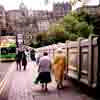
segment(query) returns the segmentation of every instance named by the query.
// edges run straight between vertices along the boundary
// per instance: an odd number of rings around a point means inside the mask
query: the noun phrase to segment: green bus
[[[0,61],[8,61],[15,60],[16,56],[16,35],[10,35],[8,34],[4,36],[0,36]]]

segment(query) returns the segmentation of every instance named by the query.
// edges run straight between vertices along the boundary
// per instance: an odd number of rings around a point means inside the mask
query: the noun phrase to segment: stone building
[[[3,30],[3,32],[6,31],[6,12],[3,6],[1,4],[0,6],[0,34],[1,34]]]
[[[59,3],[52,5],[54,6],[53,11],[49,11],[37,10],[29,10],[28,13],[28,22],[27,26],[23,26],[26,27],[25,30],[23,38],[24,38],[24,43],[28,45],[29,45],[29,44],[32,39],[32,37],[34,37],[37,33],[42,32],[46,32],[48,29],[50,24],[56,22],[58,17],[59,18],[60,18],[67,14],[71,9],[71,6],[67,3]],[[19,8],[22,8],[23,6],[23,9],[24,7],[25,9],[24,4],[21,4],[22,7]]]
[[[66,14],[71,10],[71,6],[67,3],[58,3],[53,5],[54,7],[53,6],[53,11],[35,10],[28,10],[26,6],[25,6],[23,2],[19,5],[19,9],[17,10],[12,10],[6,11],[6,14],[4,13],[5,11],[3,7],[0,7],[1,10],[0,11],[2,10],[3,12],[1,16],[0,14],[0,17],[3,16],[2,18],[3,18],[0,22],[1,23],[1,21],[3,21],[2,23],[6,23],[7,24],[3,24],[1,25],[6,25],[8,33],[9,32],[16,32],[19,40],[17,41],[24,41],[25,44],[29,44],[32,38],[35,35],[40,32],[45,32],[47,31],[50,24],[56,22],[57,20],[57,18],[61,18],[62,17]]]
[[[17,27],[21,17],[22,17],[22,14],[20,10],[10,10],[6,12],[6,16],[7,20],[6,18],[7,22],[8,30],[11,31],[18,32],[19,31],[18,28],[19,27]]]
[[[24,3],[22,1],[19,6],[19,10],[21,11],[23,16],[28,16],[28,10]]]
[[[86,11],[90,14],[92,15],[96,15],[96,11],[99,7],[99,5],[97,6],[93,5],[95,6],[85,6],[87,5],[84,6],[77,9],[76,9],[79,13],[81,10],[82,9]]]
[[[34,18],[36,22],[32,24],[34,24],[34,27],[36,23],[38,28],[37,32],[40,32],[47,31],[49,26],[50,25],[48,24],[53,22],[52,18],[53,20],[53,13],[48,11],[39,10],[35,11],[36,10],[32,11],[32,9],[29,13],[29,16],[33,17],[33,20]]]
[[[63,17],[65,15],[70,11],[71,11],[71,5],[70,4],[66,2],[67,3],[55,3],[53,6],[53,13],[55,18]]]
[[[72,7],[73,12],[75,10],[79,12],[80,10],[81,12],[81,9],[85,10],[90,14],[95,15],[96,13],[96,9],[99,8],[100,4],[100,1],[98,0],[79,0],[81,1],[77,1]],[[94,3],[94,1],[95,1],[95,2]]]
[[[46,32],[48,30],[49,26],[49,21],[45,19],[43,20],[41,20],[37,22],[38,24],[39,32]]]

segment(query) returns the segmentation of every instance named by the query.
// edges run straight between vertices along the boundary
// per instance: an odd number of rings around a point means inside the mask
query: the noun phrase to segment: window
[[[1,54],[8,54],[8,52],[7,48],[1,48]]]
[[[15,53],[16,52],[16,48],[14,47],[10,47],[12,48],[8,48],[8,53]]]
[[[1,48],[1,54],[5,54],[12,53],[16,53],[16,48],[14,47],[10,47],[12,48]]]
[[[1,30],[1,35],[0,33],[1,36],[5,36],[7,34],[6,31],[7,30]]]

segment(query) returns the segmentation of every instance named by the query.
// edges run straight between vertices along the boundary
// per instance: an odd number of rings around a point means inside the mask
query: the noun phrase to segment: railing
[[[64,44],[54,44],[49,46],[38,48],[37,51],[41,53],[46,52],[44,51],[48,52],[50,57],[52,58],[56,49],[58,48],[62,48],[65,49],[65,53],[67,58],[67,63],[66,68],[68,76],[73,78],[81,82],[86,84],[90,87],[96,87],[96,86],[98,82],[99,79],[100,81],[100,67],[99,69],[100,63],[100,37],[98,36],[90,36],[89,39],[83,39],[81,38],[77,40],[79,41],[66,41],[66,43]]]
[[[78,80],[79,81],[84,83],[91,87],[96,87],[97,76],[98,62],[98,55],[99,57],[98,52],[99,52],[98,49],[99,48],[98,41],[99,38],[93,38],[92,36],[90,37],[88,38],[90,39],[79,39],[79,40],[74,42],[68,41],[66,43],[67,47],[66,45],[67,52],[66,50],[67,54],[67,71],[69,76]]]

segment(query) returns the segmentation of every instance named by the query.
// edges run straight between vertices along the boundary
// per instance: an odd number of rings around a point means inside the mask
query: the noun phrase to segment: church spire
[[[19,6],[19,8],[23,13],[24,16],[28,16],[28,10],[23,1],[24,0],[21,0],[21,2]]]
[[[24,4],[23,0],[21,0],[21,2],[19,6],[19,10],[20,8],[21,10],[26,8],[25,4]]]

